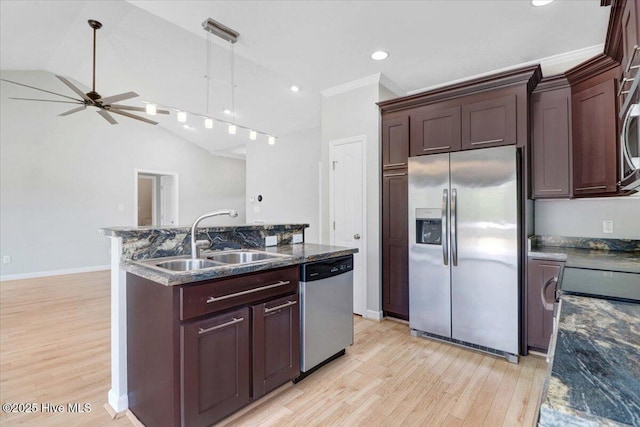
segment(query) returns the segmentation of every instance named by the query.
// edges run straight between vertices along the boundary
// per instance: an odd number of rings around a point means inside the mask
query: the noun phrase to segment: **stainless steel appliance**
[[[503,356],[517,363],[519,350],[519,271],[520,221],[518,189],[519,183],[518,153],[515,146],[507,146],[409,158],[408,164],[409,186],[409,320],[412,334],[445,340]]]
[[[321,366],[345,353],[345,348],[353,344],[353,255],[303,264],[301,268],[300,284],[301,334],[301,356],[300,365],[301,375],[298,380],[303,378]]]
[[[619,116],[622,121],[620,140],[620,185],[622,190],[631,192],[640,191],[640,127],[639,123],[640,111],[640,73],[638,72],[640,66],[634,64],[634,60],[640,50],[640,47],[636,46],[634,52],[624,70],[618,93],[620,100]]]

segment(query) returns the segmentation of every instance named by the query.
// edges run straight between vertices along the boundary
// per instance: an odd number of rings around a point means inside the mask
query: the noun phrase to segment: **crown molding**
[[[376,84],[380,83],[381,77],[381,73],[378,73],[365,77],[349,82],[321,91],[321,95],[327,97],[351,91],[355,89],[367,86],[372,84]],[[393,91],[390,87],[389,89]]]

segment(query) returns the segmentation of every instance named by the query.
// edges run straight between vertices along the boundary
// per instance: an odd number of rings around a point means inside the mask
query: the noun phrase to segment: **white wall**
[[[321,137],[322,141],[322,200],[323,242],[329,242],[329,145],[331,141],[362,135],[366,135],[366,152],[367,212],[366,249],[362,255],[367,261],[366,281],[367,293],[366,311],[381,313],[380,250],[380,185],[379,110],[376,104],[380,99],[379,83],[373,82],[364,86],[330,96],[323,96],[322,103]]]
[[[279,137],[274,145],[259,143],[247,143],[246,166],[246,209],[247,223],[262,221],[266,223],[307,223],[311,226],[305,230],[305,241],[309,243],[319,243],[319,184],[320,140],[320,128],[304,131]],[[262,194],[263,200],[258,203],[257,196]],[[253,202],[249,201],[251,197],[255,198]]]
[[[539,200],[535,201],[535,235],[552,235],[574,237],[614,238],[629,239],[640,239],[640,196],[631,196],[633,197],[619,198],[578,199],[572,200]],[[614,234],[606,234],[602,232],[602,220],[614,220]]]
[[[7,97],[54,98],[3,82],[0,115],[0,247],[1,255],[11,255],[11,264],[0,264],[2,276],[63,270],[109,265],[109,240],[97,234],[100,227],[134,225],[134,168],[179,173],[179,221],[188,226],[199,214],[219,208],[235,208],[240,214],[236,219],[218,217],[214,223],[245,223],[245,161],[217,157],[159,127],[118,117],[119,124],[112,126],[91,109],[65,117],[56,117],[74,105],[11,100]],[[58,88],[54,75],[43,72],[16,72],[2,71],[2,77],[43,88]]]

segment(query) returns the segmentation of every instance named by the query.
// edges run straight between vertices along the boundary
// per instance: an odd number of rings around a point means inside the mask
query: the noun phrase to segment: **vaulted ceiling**
[[[528,0],[360,1],[53,1],[0,1],[0,62],[3,70],[44,70],[69,77],[86,88],[91,84],[91,30],[85,21],[96,18],[105,25],[98,33],[97,90],[106,95],[134,90],[142,96],[129,104],[143,106],[142,100],[228,120],[222,111],[234,102],[237,123],[278,136],[316,127],[320,124],[321,91],[381,72],[399,91],[408,92],[604,43],[610,7],[600,7],[600,0],[559,0],[543,8],[533,8]],[[160,119],[165,128],[215,153],[241,153],[245,143],[266,143],[266,139],[252,142],[244,131],[230,136],[221,124],[205,130],[201,117],[189,116],[188,129],[177,123],[174,116]],[[241,33],[234,54],[235,97],[231,96],[231,53],[228,44],[202,30],[201,23],[210,17]],[[389,51],[389,58],[380,62],[371,61],[370,54],[378,49]],[[67,88],[53,80],[47,89],[65,93]],[[300,92],[294,93],[289,89],[292,84],[300,86]]]

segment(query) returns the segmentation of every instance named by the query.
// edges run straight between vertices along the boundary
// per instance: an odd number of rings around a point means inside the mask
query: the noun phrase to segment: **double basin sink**
[[[172,272],[180,272],[200,270],[228,265],[249,264],[272,260],[280,258],[290,258],[290,255],[278,254],[255,250],[235,250],[209,254],[204,258],[183,258],[161,261],[157,259],[144,262],[144,264]]]

